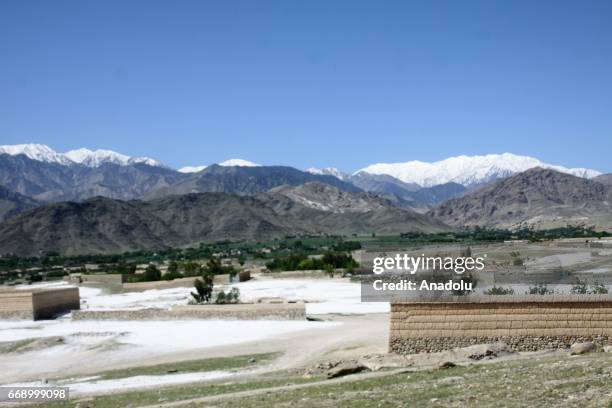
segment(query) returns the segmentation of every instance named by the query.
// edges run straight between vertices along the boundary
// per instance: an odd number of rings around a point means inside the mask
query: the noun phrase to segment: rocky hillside
[[[468,190],[467,188],[457,183],[450,182],[430,187],[422,187],[415,183],[407,183],[389,175],[383,174],[373,174],[361,172],[351,175],[342,172],[335,168],[330,167],[322,169],[311,168],[306,171],[314,174],[325,175],[330,175],[352,184],[364,191],[376,194],[387,199],[397,206],[405,208],[409,208],[419,212],[425,212],[444,201],[461,195]]]
[[[328,200],[320,198],[317,205],[306,205],[301,197],[307,197],[312,189],[328,187],[315,184],[298,189],[291,194],[285,187],[282,191],[249,195],[242,195],[223,193],[207,193],[169,196],[148,201],[123,201],[98,197],[78,203],[73,202],[50,204],[30,210],[0,225],[0,254],[14,253],[24,256],[36,255],[42,252],[56,252],[69,255],[92,253],[111,253],[182,246],[227,239],[264,239],[300,234],[389,234],[410,231],[436,232],[450,230],[446,225],[427,216],[384,204],[384,200],[375,201],[367,208],[369,201],[359,194],[353,197],[337,189],[328,195]]]
[[[554,222],[559,224],[580,221],[585,224],[592,225],[607,224],[612,217],[612,196],[610,187],[599,182],[548,169],[535,168],[491,184],[458,198],[451,199],[432,210],[428,214],[448,224],[457,226],[472,225],[503,227],[515,227],[522,224],[538,226],[547,226]]]
[[[28,209],[38,206],[40,203],[26,196],[13,192],[2,186],[0,186],[0,222],[12,217]]]
[[[153,190],[145,195],[146,199],[158,198],[171,195],[207,192],[224,192],[240,194],[252,194],[266,191],[273,188],[284,185],[299,185],[311,181],[323,182],[349,192],[358,192],[360,189],[335,177],[327,175],[316,175],[286,166],[223,166],[215,164],[207,167],[203,170],[192,174],[171,186]]]
[[[370,193],[350,193],[339,189],[328,184],[317,182],[309,182],[298,186],[292,186],[284,185],[270,190],[270,193],[280,194],[288,198],[309,208],[336,213],[354,212],[361,213],[388,208],[392,205],[390,202]]]

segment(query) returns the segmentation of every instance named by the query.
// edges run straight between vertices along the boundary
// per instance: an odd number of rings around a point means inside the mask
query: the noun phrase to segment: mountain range
[[[5,220],[14,216],[28,209],[33,208],[41,204],[31,198],[12,191],[0,185],[0,223]]]
[[[497,181],[457,198],[450,199],[432,210],[427,214],[452,226],[464,226],[475,225],[492,227],[515,228],[522,226],[545,228],[564,226],[571,223],[608,228],[612,227],[612,185],[597,181],[597,179],[606,180],[611,178],[600,176],[591,180],[550,169],[535,168]]]
[[[387,201],[367,194],[346,192],[324,183],[312,182],[297,186],[285,186],[268,192],[249,195],[221,193],[207,193],[176,195],[145,201],[138,200],[124,201],[98,197],[79,202],[62,202],[34,208],[0,224],[0,253],[30,256],[53,252],[69,255],[119,252],[184,246],[227,239],[267,239],[291,235],[314,234],[350,235],[355,234],[395,234],[408,231],[439,232],[451,230],[448,226],[428,216],[396,207]]]
[[[415,183],[423,187],[439,185],[450,182],[454,182],[467,187],[479,186],[497,179],[504,178],[536,167],[547,168],[585,178],[591,178],[602,174],[595,170],[583,168],[568,168],[561,166],[544,163],[537,159],[526,156],[520,156],[508,153],[476,156],[462,156],[452,157],[441,161],[430,163],[419,161],[411,161],[403,163],[379,163],[368,166],[358,171],[373,174],[387,174],[408,183]]]
[[[418,231],[443,231],[458,227],[474,225],[507,228],[526,226],[545,228],[573,223],[612,229],[612,176],[594,170],[550,165],[533,158],[508,154],[451,158],[435,163],[414,162],[371,165],[350,175],[334,168],[300,170],[289,166],[265,166],[239,159],[175,170],[147,157],[130,157],[113,151],[80,149],[61,154],[45,145],[0,146],[0,254],[11,252],[29,255],[51,251],[74,254],[91,252],[100,253],[179,246],[220,239],[256,239],[301,234],[361,234]]]

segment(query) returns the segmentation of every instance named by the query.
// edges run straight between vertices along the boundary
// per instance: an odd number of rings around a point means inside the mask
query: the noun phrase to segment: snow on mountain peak
[[[226,167],[236,166],[243,167],[260,167],[261,165],[256,163],[241,159],[230,159],[217,164]],[[179,172],[184,173],[196,173],[201,171],[208,167],[207,165],[201,165],[199,166],[188,166],[178,169]]]
[[[313,167],[311,168],[306,169],[306,172],[317,175],[330,175],[335,177],[341,180],[344,180],[349,176],[341,171],[334,167],[327,167],[322,169]]]
[[[548,164],[532,157],[515,155],[510,153],[475,156],[458,156],[431,163],[419,161],[411,161],[403,163],[377,163],[358,170],[355,174],[362,172],[373,174],[387,174],[408,183],[416,183],[425,187],[433,186],[450,182],[455,182],[467,186],[472,186],[515,174],[536,167],[547,168],[585,178],[592,178],[602,173],[597,171],[583,168],[567,168],[560,166]]]
[[[57,163],[65,165],[72,164],[71,160],[62,154],[55,151],[47,145],[39,144],[19,144],[17,145],[8,145],[0,146],[0,154],[5,153],[14,156],[22,154],[33,160],[51,163]]]
[[[260,167],[261,165],[256,163],[241,159],[230,159],[219,163],[220,166],[224,166],[228,167],[232,166],[251,167]]]
[[[188,166],[178,169],[179,172],[184,173],[194,173],[199,172],[203,170],[209,166],[203,165],[200,166]]]
[[[0,153],[6,153],[12,155],[25,154],[29,159],[50,163],[56,163],[64,165],[68,165],[81,164],[90,167],[98,167],[105,163],[111,163],[121,165],[128,165],[138,163],[142,163],[154,166],[163,166],[161,163],[153,159],[145,157],[131,157],[109,150],[100,150],[93,151],[86,148],[82,148],[63,153],[58,153],[48,146],[39,144],[23,144],[19,145],[14,145],[0,146]]]

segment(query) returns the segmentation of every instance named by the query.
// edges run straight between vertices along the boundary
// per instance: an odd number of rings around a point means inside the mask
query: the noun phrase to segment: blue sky
[[[419,160],[432,161],[455,155],[511,152],[530,155],[551,163],[612,171],[612,1],[444,1],[266,0],[226,1],[22,1],[0,1],[0,144],[46,143],[60,152],[79,147],[106,148],[132,155],[148,155],[175,167],[208,163],[238,157],[266,164],[286,164],[301,167],[333,165],[349,172],[375,162]]]

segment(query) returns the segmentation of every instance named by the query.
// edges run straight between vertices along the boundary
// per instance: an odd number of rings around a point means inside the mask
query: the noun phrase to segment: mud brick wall
[[[0,291],[0,319],[33,319],[32,293],[27,291],[10,290]]]
[[[79,309],[80,305],[79,289],[75,287],[70,288],[48,289],[26,290],[12,290],[0,291],[0,319],[30,319],[35,320],[52,318],[59,314],[66,313],[72,310]]]
[[[76,286],[70,288],[52,289],[48,289],[32,292],[32,301],[34,314],[33,316],[34,320],[43,319],[50,319],[60,314],[80,309],[80,299],[79,290]]]
[[[180,320],[203,319],[244,320],[306,320],[305,305],[299,303],[291,304],[251,304],[215,305],[176,306],[171,309],[158,309],[154,308],[133,310],[82,310],[73,312],[72,316],[73,320]]]
[[[578,341],[592,341],[603,345],[612,343],[612,295],[564,295],[540,296],[526,295],[524,296],[485,296],[466,300],[458,298],[442,302],[409,302],[395,303],[391,304],[389,347],[390,352],[401,354],[408,354],[439,351],[476,344],[504,341],[517,351],[527,351],[551,348],[565,348]]]

